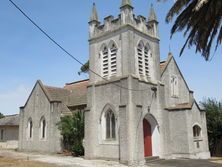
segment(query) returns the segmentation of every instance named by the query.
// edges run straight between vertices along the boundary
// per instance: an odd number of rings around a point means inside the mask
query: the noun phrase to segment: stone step
[[[162,161],[164,159],[160,159],[159,156],[152,156],[150,157],[145,157],[145,159],[146,163],[158,161]]]

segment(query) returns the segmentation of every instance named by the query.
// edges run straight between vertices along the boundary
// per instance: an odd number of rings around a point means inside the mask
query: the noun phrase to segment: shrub
[[[80,156],[84,155],[83,141],[84,135],[84,116],[83,112],[79,111],[80,112],[76,112],[71,115],[66,116],[62,117],[59,123],[58,122],[58,127],[61,132],[61,134],[63,137],[63,141],[64,149],[66,149],[72,152],[73,155]]]
[[[73,154],[73,155],[78,156],[83,156],[84,154],[84,148],[82,143],[76,143],[72,146],[71,150]]]

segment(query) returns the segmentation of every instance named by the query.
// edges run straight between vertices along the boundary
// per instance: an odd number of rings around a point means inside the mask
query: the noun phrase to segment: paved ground
[[[128,167],[117,162],[110,161],[96,160],[85,160],[82,158],[76,158],[67,156],[57,155],[42,154],[34,153],[24,153],[7,150],[0,150],[0,157],[7,157],[11,158],[20,159],[31,161],[35,161],[40,162],[52,164],[58,167]],[[182,160],[166,160],[158,161],[150,163],[145,167],[153,167],[222,167],[222,158],[215,158],[211,160],[190,160],[186,159]],[[212,161],[214,162],[209,162]]]
[[[153,163],[149,163],[149,166],[152,167],[222,167],[222,164],[214,163],[218,161],[212,162],[211,162],[208,160],[192,160],[184,159],[182,160],[166,160],[154,162]]]
[[[42,162],[45,163],[54,164],[55,166],[62,167],[127,167],[124,165],[118,163],[118,162],[99,160],[86,160],[82,158],[75,158],[70,156],[56,155],[43,154],[33,153],[16,152],[11,150],[0,150],[0,156],[4,157],[8,157],[12,158],[21,159],[32,161]]]

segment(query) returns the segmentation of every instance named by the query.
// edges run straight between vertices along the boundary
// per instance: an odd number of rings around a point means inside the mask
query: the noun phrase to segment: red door
[[[149,122],[145,119],[144,118],[143,123],[144,139],[144,156],[147,157],[152,156],[152,139],[151,126]]]

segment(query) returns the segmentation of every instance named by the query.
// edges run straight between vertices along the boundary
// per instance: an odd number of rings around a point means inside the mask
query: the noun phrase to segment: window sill
[[[104,145],[119,145],[118,141],[116,140],[108,139],[110,140],[103,140],[101,144]]]
[[[172,94],[171,98],[179,98],[179,96],[173,95]]]
[[[200,137],[194,137],[193,141],[194,139],[194,142],[200,141],[202,141],[204,140]]]
[[[48,140],[44,139],[41,138],[42,139],[38,140],[44,142]]]
[[[27,141],[34,141],[32,140],[34,139],[31,138],[27,139]]]

